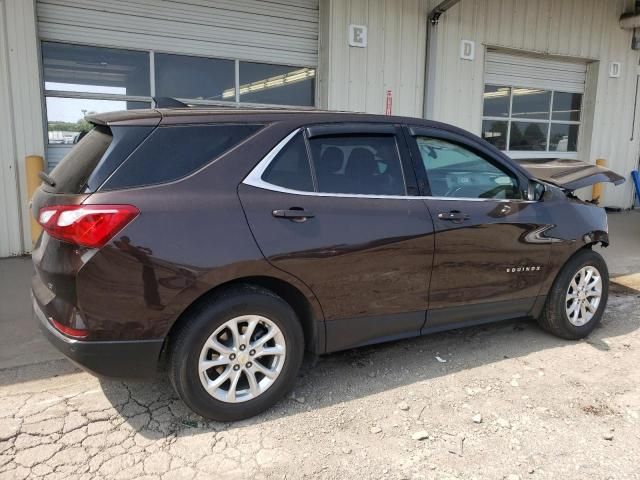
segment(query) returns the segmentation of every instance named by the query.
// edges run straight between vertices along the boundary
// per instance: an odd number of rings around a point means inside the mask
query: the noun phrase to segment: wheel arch
[[[296,314],[302,326],[305,343],[305,349],[315,354],[324,353],[325,339],[324,322],[318,305],[314,305],[300,288],[283,279],[266,275],[251,275],[230,280],[212,287],[200,295],[187,306],[180,314],[170,327],[165,337],[161,358],[165,357],[170,347],[170,339],[177,329],[184,327],[191,312],[195,310],[203,303],[212,297],[227,289],[242,285],[250,285],[263,288],[277,295],[290,305]]]

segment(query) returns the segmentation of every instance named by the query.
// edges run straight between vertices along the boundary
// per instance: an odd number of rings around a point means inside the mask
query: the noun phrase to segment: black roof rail
[[[182,102],[171,97],[153,97],[153,99],[157,108],[189,108],[189,105]]]

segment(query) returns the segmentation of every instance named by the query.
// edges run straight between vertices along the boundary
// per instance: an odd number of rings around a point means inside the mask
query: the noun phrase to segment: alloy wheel
[[[286,357],[286,343],[283,333],[275,323],[266,317],[257,315],[243,315],[229,320],[216,329],[206,341],[201,351],[198,366],[201,383],[207,392],[217,400],[228,403],[238,403],[254,399],[271,387],[281,373]]]
[[[576,327],[580,327],[586,324],[592,319],[596,312],[600,303],[602,295],[602,284],[601,275],[597,268],[590,266],[585,266],[576,273],[569,286],[566,297],[566,312],[569,322]]]

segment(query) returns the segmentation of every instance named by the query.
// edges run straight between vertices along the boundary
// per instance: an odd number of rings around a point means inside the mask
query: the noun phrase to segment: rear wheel
[[[186,318],[171,344],[169,373],[176,392],[192,410],[206,418],[223,421],[239,420],[258,414],[273,405],[292,388],[303,357],[304,340],[301,326],[293,310],[284,300],[267,290],[251,286],[242,286],[231,289],[214,296],[194,311]]]
[[[597,325],[601,320],[608,298],[609,279],[607,266],[601,255],[589,249],[578,253],[568,261],[559,274],[549,294],[541,316],[538,321],[544,329],[562,338],[569,339],[578,339],[587,336]]]

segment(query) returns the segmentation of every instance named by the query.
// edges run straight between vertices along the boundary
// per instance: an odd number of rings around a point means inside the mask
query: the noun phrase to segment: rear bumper
[[[91,373],[102,376],[126,378],[146,378],[154,376],[157,371],[160,354],[163,344],[163,340],[112,341],[83,341],[70,338],[57,331],[50,323],[33,295],[32,296],[34,314],[43,333],[54,346],[72,361]]]

